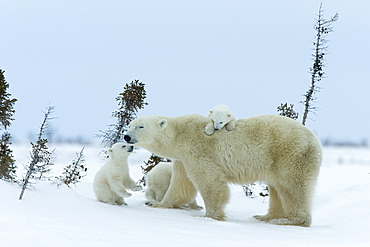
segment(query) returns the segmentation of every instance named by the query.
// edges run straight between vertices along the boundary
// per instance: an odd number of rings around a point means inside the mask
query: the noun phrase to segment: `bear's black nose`
[[[131,140],[131,137],[127,135],[125,135],[124,138],[125,141],[128,142]]]

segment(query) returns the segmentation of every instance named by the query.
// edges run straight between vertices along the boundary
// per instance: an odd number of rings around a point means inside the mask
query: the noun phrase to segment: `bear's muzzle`
[[[136,142],[128,135],[124,135],[124,140],[128,143],[132,144]]]

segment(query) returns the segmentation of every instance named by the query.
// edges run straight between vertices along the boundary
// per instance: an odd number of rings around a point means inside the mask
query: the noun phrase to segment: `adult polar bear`
[[[268,213],[263,216],[254,216],[259,220],[281,225],[311,226],[311,204],[314,186],[316,182],[321,161],[321,148],[319,142],[313,133],[301,124],[289,118],[275,115],[264,115],[237,120],[235,128],[232,132],[222,129],[209,136],[204,133],[204,128],[208,121],[205,117],[199,115],[191,114],[178,117],[146,116],[137,118],[130,123],[129,128],[124,138],[127,142],[144,148],[160,156],[169,158],[175,161],[170,187],[162,201],[155,206],[169,208],[178,206],[193,200],[198,189],[204,201],[206,209],[205,216],[219,220],[225,220],[224,208],[229,199],[228,183],[243,184],[258,181],[265,181],[269,186],[270,201]]]

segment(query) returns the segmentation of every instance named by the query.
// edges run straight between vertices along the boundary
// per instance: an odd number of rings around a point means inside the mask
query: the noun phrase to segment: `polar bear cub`
[[[235,126],[236,120],[231,111],[230,108],[225,105],[219,104],[214,107],[209,113],[207,117],[209,121],[205,128],[205,132],[208,136],[213,134],[215,130],[219,130],[223,128],[225,125],[225,128],[229,131],[235,130]]]
[[[128,204],[124,201],[124,197],[130,197],[132,194],[125,189],[130,189],[133,191],[138,191],[142,189],[141,185],[136,185],[135,181],[130,178],[129,172],[128,161],[128,156],[133,152],[133,146],[128,144],[122,143],[116,143],[108,150],[109,156],[108,160],[104,166],[97,172],[94,178],[93,185],[94,192],[98,201],[103,202],[109,204],[126,205]]]
[[[173,163],[169,162],[159,162],[153,169],[148,172],[146,180],[147,189],[145,191],[145,198],[150,201],[146,204],[148,204],[162,201],[170,185],[172,174]],[[195,198],[193,201],[183,206],[198,210],[203,208],[197,204]]]
[[[145,191],[145,197],[150,201],[155,201],[159,202],[163,199],[168,188],[169,187],[172,174],[172,163],[168,162],[160,162],[153,168],[148,172],[146,180],[147,189]]]

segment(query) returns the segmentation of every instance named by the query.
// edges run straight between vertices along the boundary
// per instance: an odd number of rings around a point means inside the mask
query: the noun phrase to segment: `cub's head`
[[[130,144],[134,144],[145,148],[146,146],[151,144],[162,137],[165,129],[167,128],[167,120],[161,117],[155,116],[146,116],[142,117],[138,117],[129,124],[128,129],[124,138],[125,141]]]
[[[221,104],[219,104],[212,108],[213,109],[209,111],[208,118],[211,118],[214,124],[214,128],[215,130],[219,130],[222,128],[234,118],[230,109],[228,106]]]
[[[214,123],[214,128],[215,130],[219,130],[232,120],[232,116],[230,113],[223,111],[218,111],[212,110],[214,111],[210,111],[209,116],[212,120]]]
[[[114,157],[129,156],[132,152],[134,149],[135,148],[131,145],[126,143],[115,143],[108,151],[110,157]]]

